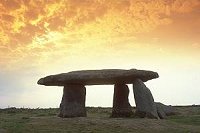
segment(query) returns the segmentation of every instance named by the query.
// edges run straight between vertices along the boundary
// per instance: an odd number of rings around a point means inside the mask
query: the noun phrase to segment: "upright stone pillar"
[[[128,97],[129,93],[129,89],[127,85],[123,84],[115,84],[114,87],[113,105],[112,113],[111,117],[128,117],[132,115],[131,105],[129,103]]]
[[[137,80],[134,80],[133,85],[133,89],[134,95],[136,106],[136,110],[135,114],[140,117],[145,118],[143,117],[152,118],[158,119],[159,118],[157,112],[156,103],[155,105],[154,100],[150,90],[149,90],[143,82],[143,81],[139,79],[135,79]]]
[[[74,84],[72,85],[65,85],[63,91],[63,95],[62,100],[60,106],[60,112],[58,116],[61,117],[65,118],[72,117],[86,117],[85,99],[86,93],[86,89],[84,85]]]

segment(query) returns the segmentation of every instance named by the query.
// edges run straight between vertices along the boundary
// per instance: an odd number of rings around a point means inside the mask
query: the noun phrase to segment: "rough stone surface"
[[[151,71],[142,70],[132,69],[128,70],[118,69],[105,69],[101,70],[90,70],[78,71],[74,71],[66,73],[56,74],[58,75],[52,75],[42,78],[38,81],[38,84],[42,85],[51,86],[63,86],[66,84],[77,84],[90,85],[109,84],[131,84],[134,80],[138,78],[145,82],[146,81],[159,77],[158,73]]]
[[[65,118],[70,117],[85,117],[86,115],[85,101],[86,89],[84,86],[85,85],[65,85],[63,91],[63,95],[62,100],[60,106],[60,112],[58,116],[61,117]]]
[[[163,109],[161,105],[160,107],[160,104],[155,103],[156,105],[158,115],[160,119],[165,119],[167,117],[166,114]]]
[[[127,85],[123,84],[115,84],[114,89],[113,104],[112,114],[111,117],[128,117],[132,115],[133,114],[130,103],[129,102],[128,96],[129,94],[129,89]]]
[[[133,85],[133,89],[134,95],[136,106],[136,110],[135,114],[140,117],[144,118],[145,117],[150,118],[154,118],[158,119],[159,118],[157,112],[156,103],[155,105],[153,97],[150,91],[143,82],[143,81],[139,79],[135,79],[137,80],[134,80]]]
[[[155,102],[157,109],[158,114],[161,119],[167,118],[166,117],[166,116],[175,115],[176,114],[176,110],[171,106],[168,106],[163,104],[159,102]]]

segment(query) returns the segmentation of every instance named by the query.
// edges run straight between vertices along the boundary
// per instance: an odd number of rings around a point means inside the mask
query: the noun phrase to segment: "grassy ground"
[[[172,116],[167,119],[163,120],[158,120],[142,118],[134,118],[136,117],[128,118],[109,118],[111,112],[111,108],[87,108],[88,117],[82,118],[84,117],[76,118],[64,118],[66,119],[59,118],[55,115],[58,113],[58,109],[14,109],[16,108],[2,109],[0,111],[0,133],[4,132],[17,133],[37,133],[56,132],[60,133],[64,132],[69,133],[134,133],[179,133],[200,133],[200,106],[190,106],[186,107],[176,107],[177,111],[181,114]]]

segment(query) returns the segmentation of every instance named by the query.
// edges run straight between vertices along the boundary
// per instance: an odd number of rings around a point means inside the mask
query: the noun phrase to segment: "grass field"
[[[17,108],[0,109],[0,133],[8,132],[9,133],[45,133],[49,132],[56,133],[60,133],[64,132],[69,133],[200,133],[200,106],[186,106],[182,107],[175,107],[179,114],[177,115],[171,116],[164,120],[160,120],[141,118],[137,118],[133,116],[132,118],[111,118],[109,117],[111,113],[111,108],[94,108],[88,107],[87,110],[88,117],[72,118],[64,118],[64,119],[57,117],[58,109],[15,109]]]

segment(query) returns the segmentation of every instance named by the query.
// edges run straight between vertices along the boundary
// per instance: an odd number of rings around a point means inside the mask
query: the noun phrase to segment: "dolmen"
[[[60,106],[60,111],[58,116],[63,118],[78,117],[85,117],[87,116],[85,104],[86,94],[86,85],[114,85],[113,105],[111,117],[129,117],[133,115],[132,109],[128,99],[129,93],[129,89],[127,84],[133,84],[133,90],[136,106],[135,115],[142,118],[146,117],[148,118],[163,119],[169,115],[174,114],[175,110],[171,106],[167,106],[161,103],[155,103],[151,92],[144,83],[149,80],[154,79],[159,77],[158,73],[152,71],[132,69],[128,70],[118,69],[104,69],[102,70],[90,70],[74,71],[66,73],[62,73],[60,74],[47,76],[43,78],[39,79],[38,84],[48,86],[64,86],[62,100]]]

